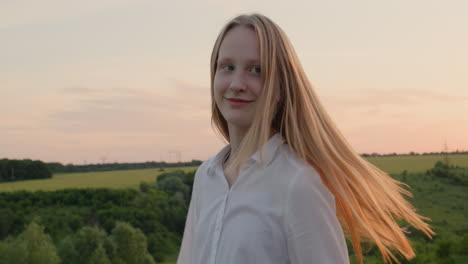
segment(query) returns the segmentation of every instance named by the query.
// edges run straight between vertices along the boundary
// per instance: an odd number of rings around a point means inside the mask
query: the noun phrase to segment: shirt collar
[[[279,146],[285,142],[278,132],[272,136],[263,146],[261,150],[263,153],[263,169],[267,166],[272,162],[276,152]],[[214,172],[215,167],[222,164],[225,158],[231,147],[231,145],[229,144],[225,146],[216,154],[208,165],[208,173]],[[250,162],[256,162],[260,164],[261,160],[260,159],[260,151],[256,151],[247,162],[247,164]]]

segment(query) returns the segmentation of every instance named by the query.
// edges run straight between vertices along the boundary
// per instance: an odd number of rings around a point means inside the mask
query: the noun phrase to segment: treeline
[[[21,191],[0,193],[0,239],[4,240],[3,247],[0,243],[0,256],[2,247],[13,255],[21,253],[11,253],[13,245],[24,243],[25,239],[21,239],[24,228],[36,219],[36,223],[50,236],[52,242],[57,250],[61,263],[72,263],[73,255],[76,250],[82,257],[82,247],[87,247],[86,243],[76,242],[82,238],[72,236],[81,232],[88,232],[85,238],[99,240],[103,248],[98,252],[90,252],[89,256],[96,254],[104,255],[103,250],[111,263],[152,263],[150,262],[119,262],[109,240],[115,238],[115,229],[119,222],[123,222],[142,232],[135,244],[130,246],[141,247],[145,239],[147,250],[152,259],[157,262],[164,261],[167,257],[176,253],[180,244],[192,191],[194,172],[175,171],[177,172],[163,174],[158,177],[158,182],[153,184],[145,183],[140,184],[139,190],[131,189],[69,189],[46,192],[42,191],[32,192]],[[79,262],[83,263],[95,263],[93,262]],[[106,234],[110,234],[108,239]],[[68,247],[67,252],[64,247]]]
[[[449,152],[427,152],[419,153],[411,151],[412,152],[406,153],[396,153],[396,152],[385,154],[375,153],[365,153],[359,154],[363,157],[371,157],[390,156],[409,156],[432,155],[464,155],[468,154],[468,151],[463,151],[455,150],[457,151]]]
[[[37,160],[24,159],[26,160],[18,160],[0,159],[0,182],[8,181],[12,181],[32,179],[43,179],[52,177],[52,173],[48,166],[41,161]]]
[[[168,168],[177,167],[198,166],[203,162],[199,160],[193,160],[189,162],[165,163],[167,162],[157,162],[131,163],[116,163],[94,164],[80,165],[68,164],[64,165],[58,162],[46,163],[52,172],[53,173],[61,173],[84,172],[88,172],[120,170],[148,169],[149,168]]]

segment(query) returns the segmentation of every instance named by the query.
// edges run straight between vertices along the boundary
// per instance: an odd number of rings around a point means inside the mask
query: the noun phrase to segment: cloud
[[[210,87],[209,86],[208,81],[206,86],[195,84],[187,81],[183,79],[171,77],[167,77],[167,79],[171,87],[174,88],[174,92],[182,94],[186,97],[190,96],[191,98],[195,98],[200,101],[210,101],[211,95]]]
[[[175,90],[165,93],[163,89],[143,89],[124,87],[115,87],[108,89],[93,89],[85,87],[69,87],[59,91],[65,96],[78,94],[83,95],[75,100],[77,106],[72,109],[60,110],[50,113],[42,123],[45,128],[66,133],[91,133],[95,132],[126,133],[158,132],[163,134],[172,133],[188,133],[187,127],[201,129],[209,125],[209,105],[201,99],[208,96],[197,95],[202,88],[180,80],[174,84]]]
[[[65,87],[59,90],[59,93],[68,94],[87,94],[96,93],[100,91],[96,89],[91,89],[87,87],[79,86],[71,86],[69,87]]]
[[[129,0],[106,0],[96,1],[86,0],[75,2],[71,2],[52,0],[33,1],[19,0],[14,1],[2,1],[0,4],[0,17],[2,17],[2,22],[0,25],[0,29],[20,25],[28,25],[46,22],[68,20],[85,16],[104,10],[108,10],[109,8],[124,7],[134,3]]]
[[[0,131],[9,132],[20,132],[36,130],[37,128],[38,127],[28,126],[8,126],[6,127],[0,127]]]
[[[388,106],[392,106],[403,107],[419,105],[442,103],[455,103],[468,102],[468,96],[464,95],[457,95],[445,94],[434,90],[414,89],[403,89],[365,89],[349,91],[342,91],[338,94],[324,95],[324,100],[329,101],[334,107],[347,108],[351,107],[356,108],[376,108]]]

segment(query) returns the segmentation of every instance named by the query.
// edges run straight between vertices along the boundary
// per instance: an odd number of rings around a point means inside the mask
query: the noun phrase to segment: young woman
[[[395,253],[399,253],[408,259],[416,256],[404,233],[393,217],[403,219],[430,237],[434,233],[424,221],[429,219],[415,213],[415,209],[404,199],[403,195],[411,196],[410,192],[401,187],[403,183],[397,181],[362,158],[351,147],[336,127],[319,100],[304,71],[288,39],[280,27],[262,14],[240,15],[230,21],[221,31],[214,46],[211,59],[211,78],[212,122],[215,128],[229,144],[217,154],[202,164],[196,172],[178,264],[201,264],[298,263],[336,264],[349,263],[348,252],[345,237],[350,237],[359,262],[363,263],[361,242],[369,241],[377,245],[385,262],[397,261]]]

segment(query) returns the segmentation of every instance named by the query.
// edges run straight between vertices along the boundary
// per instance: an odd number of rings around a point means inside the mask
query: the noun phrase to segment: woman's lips
[[[240,99],[227,99],[232,106],[234,106],[239,107],[244,106],[253,101],[249,101]]]

